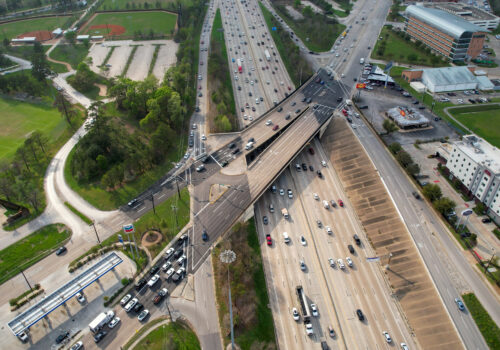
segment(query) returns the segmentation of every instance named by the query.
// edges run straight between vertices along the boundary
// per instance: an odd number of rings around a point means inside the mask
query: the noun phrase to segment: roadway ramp
[[[394,296],[399,302],[410,326],[413,330],[422,349],[463,349],[463,345],[457,333],[411,237],[399,215],[370,159],[344,119],[334,118],[324,135],[321,142],[330,159],[355,210],[370,242],[376,253],[381,259],[381,264],[386,265],[388,261],[388,252],[392,254],[386,274]]]

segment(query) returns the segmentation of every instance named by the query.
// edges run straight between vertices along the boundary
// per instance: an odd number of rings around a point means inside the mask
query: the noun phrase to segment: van
[[[246,150],[250,150],[253,146],[254,142],[250,141],[252,142],[248,142],[245,147]]]
[[[329,209],[330,207],[329,203],[327,202],[329,201],[323,200],[323,205],[325,209]]]
[[[284,243],[288,244],[289,242],[290,244],[290,239],[288,234],[287,232],[283,232],[283,235]]]

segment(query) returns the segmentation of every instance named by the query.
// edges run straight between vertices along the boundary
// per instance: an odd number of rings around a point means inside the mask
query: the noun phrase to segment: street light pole
[[[155,204],[154,199],[154,195],[155,194],[151,193],[151,198],[153,210],[153,211],[156,216]]]
[[[99,237],[95,226],[95,222],[93,220],[92,223],[88,226],[93,226],[96,236],[98,242],[102,249],[102,245]]]
[[[20,272],[24,278],[30,289],[31,292],[33,289],[27,278],[24,273],[22,269],[19,269]]]

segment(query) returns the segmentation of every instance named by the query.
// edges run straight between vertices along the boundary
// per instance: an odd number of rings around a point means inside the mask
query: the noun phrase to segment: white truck
[[[245,147],[246,150],[250,150],[253,146],[254,142],[251,141],[247,143]]]
[[[365,60],[364,58],[360,58],[360,64],[364,64]]]
[[[271,56],[268,50],[266,48],[265,52],[266,60],[269,61],[271,60]]]
[[[289,216],[288,212],[286,208],[282,208],[281,211],[284,218],[287,219],[289,218]]]
[[[95,333],[102,329],[102,327],[106,325],[108,323],[113,319],[115,315],[114,311],[110,310],[110,311],[100,313],[94,320],[90,322],[89,327],[90,331],[94,333]]]

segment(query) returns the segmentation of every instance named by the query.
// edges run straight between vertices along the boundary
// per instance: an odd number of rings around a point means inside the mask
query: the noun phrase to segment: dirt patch
[[[400,304],[423,349],[436,349],[440,348],[455,349],[464,348],[448,316],[446,311],[421,259],[410,235],[400,218],[382,182],[361,145],[353,134],[345,120],[341,119],[333,119],[323,137],[322,142],[339,176],[349,198],[357,213],[369,240],[377,255],[383,257],[387,262],[388,251],[392,254],[390,266],[386,273],[394,293]]]
[[[159,244],[163,239],[163,236],[160,232],[156,231],[147,231],[143,236],[141,240],[141,245],[146,248]]]
[[[40,31],[36,31],[24,33],[16,37],[19,39],[27,37],[35,37],[37,41],[41,42],[50,40],[54,37],[52,33],[49,31],[44,30]]]
[[[99,84],[95,83],[94,85],[98,87],[99,89],[99,96],[107,96],[107,86],[102,84]]]
[[[101,33],[101,35],[108,36],[116,36],[124,34],[126,30],[123,26],[111,24],[104,24],[100,25],[92,25],[88,30],[87,28],[86,32],[89,30],[104,29],[103,33]]]

